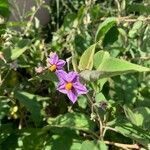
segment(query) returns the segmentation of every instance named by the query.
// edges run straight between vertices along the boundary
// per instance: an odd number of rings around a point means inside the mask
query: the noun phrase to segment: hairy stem
[[[99,138],[99,139],[103,140],[103,127],[102,120],[98,112],[97,108],[94,104],[93,102],[93,98],[88,94],[86,94],[87,97],[91,105],[91,110],[95,112],[97,119],[97,120],[99,124],[99,135],[100,133]]]

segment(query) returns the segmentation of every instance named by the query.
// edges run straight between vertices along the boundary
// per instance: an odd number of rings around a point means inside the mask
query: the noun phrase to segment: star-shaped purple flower
[[[79,75],[75,72],[72,71],[68,73],[64,72],[66,71],[60,70],[58,72],[57,70],[57,75],[59,79],[60,82],[59,83],[57,89],[59,91],[62,93],[67,94],[68,98],[73,102],[71,103],[75,103],[77,99],[78,95],[85,94],[88,92],[86,87],[82,84],[80,83],[79,79]]]
[[[49,57],[47,58],[48,66],[49,70],[53,72],[57,71],[55,70],[59,70],[63,69],[63,65],[64,66],[66,62],[64,60],[60,59],[59,58],[57,54],[55,53],[51,53]]]

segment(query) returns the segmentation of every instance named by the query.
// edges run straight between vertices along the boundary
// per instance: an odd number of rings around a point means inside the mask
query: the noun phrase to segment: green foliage
[[[17,44],[16,42],[13,49],[8,48],[4,50],[4,52],[6,59],[10,61],[11,59],[11,61],[15,60],[20,56],[28,49],[29,49],[30,44],[31,44],[30,40],[26,39],[21,39],[23,40],[17,41]]]
[[[100,141],[97,142],[93,141],[95,142],[91,141],[93,142],[89,141],[84,141],[81,146],[81,149],[79,150],[91,150],[91,149],[95,150],[104,149],[102,150],[107,150],[107,147],[104,142]]]
[[[89,119],[91,118],[87,118],[89,117],[83,114],[77,113],[67,113],[69,114],[61,115],[59,116],[53,119],[54,118],[48,118],[48,122],[50,125],[50,127],[54,126],[55,127],[64,127],[78,130],[89,131],[89,132],[93,130],[94,130],[95,126],[95,124]]]
[[[138,107],[133,110],[135,111],[130,110],[126,105],[124,108],[124,109],[126,116],[131,122],[137,126],[139,126],[146,129],[150,129],[149,128],[147,125],[149,124],[150,120],[148,117],[148,116],[150,113],[150,109],[146,107]]]
[[[16,91],[14,95],[15,95],[15,97],[20,103],[22,105],[27,109],[28,109],[28,110],[31,114],[32,119],[37,123],[38,122],[40,122],[40,107],[37,101],[37,96],[34,95],[29,93],[25,92]]]
[[[8,0],[0,0],[0,149],[9,150],[19,149],[36,150],[88,150],[130,149],[129,145],[139,149],[148,149],[150,141],[150,103],[149,99],[150,93],[150,68],[150,47],[149,2],[145,0],[140,1],[136,0],[132,0],[128,1],[124,0],[101,1],[95,0],[72,0],[68,1],[62,0],[55,0],[48,4],[43,3],[43,0],[36,0],[33,8],[27,12],[13,1],[9,4]],[[55,72],[50,72],[47,60],[50,52],[57,52],[60,58],[67,62],[63,70],[78,72],[81,82],[86,85],[88,92],[86,95],[80,95],[75,104],[70,103],[67,97],[57,91],[57,85],[59,81]],[[49,13],[50,19],[47,24],[41,26],[41,20],[37,17],[41,9]],[[9,16],[13,14],[17,21],[10,21]]]
[[[2,15],[4,17],[8,17],[10,12],[9,11],[9,5],[8,0],[0,0],[0,15]]]
[[[148,147],[148,145],[150,141],[150,134],[143,130],[144,129],[138,128],[139,127],[133,125],[133,124],[122,122],[124,123],[118,123],[116,127],[115,128],[117,131],[126,136],[132,139],[145,146],[146,147]]]
[[[122,60],[115,58],[110,57],[109,53],[108,52],[100,51],[94,55],[94,60],[93,60],[96,70],[89,71],[89,70],[82,71],[80,74],[82,78],[89,81],[101,79],[99,78],[107,78],[113,76],[120,75],[126,73],[131,73],[136,71],[141,72],[145,71],[150,71],[150,69],[142,66],[130,63],[128,61]],[[87,58],[84,59],[84,61],[82,56],[82,60],[85,64],[85,65],[87,64],[85,60],[87,60]],[[84,52],[83,56],[85,54]]]

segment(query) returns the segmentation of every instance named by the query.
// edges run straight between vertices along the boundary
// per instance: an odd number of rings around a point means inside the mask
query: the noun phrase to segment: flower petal
[[[50,56],[49,61],[49,63],[53,65],[53,64],[57,64],[57,63],[59,59],[57,54],[55,53],[54,53]]]
[[[67,76],[68,74],[63,70],[56,70],[56,74],[60,82],[61,81],[67,82]]]
[[[77,95],[86,94],[88,92],[87,88],[82,84],[79,82],[77,82],[73,84],[73,86],[77,92],[79,94]]]
[[[63,60],[59,59],[56,65],[57,65],[57,69],[62,69],[66,62]]]
[[[46,60],[47,67],[49,68],[51,65],[50,60],[52,60],[48,57]]]
[[[73,104],[77,101],[77,92],[73,89],[68,91],[67,90],[67,95],[70,100],[71,100]]]
[[[67,81],[70,82],[75,82],[79,81],[79,76],[76,72],[72,71],[68,73],[67,77]]]
[[[62,93],[67,94],[67,90],[65,88],[65,84],[62,80],[61,83],[60,81],[57,87],[57,90]]]

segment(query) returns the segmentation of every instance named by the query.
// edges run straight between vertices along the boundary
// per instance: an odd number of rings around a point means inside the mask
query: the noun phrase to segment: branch
[[[129,16],[125,16],[123,17],[116,17],[118,22],[132,22],[141,21],[145,22],[148,21],[149,22],[150,20],[150,16],[141,18],[132,18]],[[104,17],[99,20],[103,21],[107,19],[108,18]]]
[[[41,0],[38,4],[37,2],[37,7],[35,7],[35,9],[32,13],[32,15],[31,15],[26,27],[24,31],[23,35],[27,35],[26,34],[30,28],[32,24],[32,22],[36,14],[39,10],[43,4],[44,2]]]
[[[115,0],[118,10],[118,17],[122,16],[120,15],[121,13],[121,8],[120,4],[118,0]]]
[[[125,144],[112,142],[108,141],[104,141],[105,144],[111,145],[122,148],[122,149],[126,150],[131,149],[135,149],[139,150],[141,148],[136,144]]]

